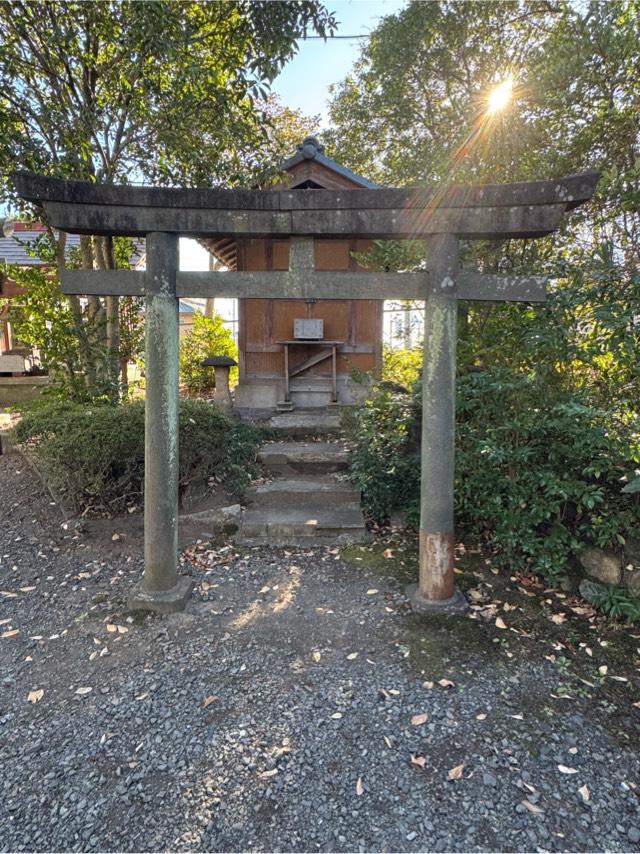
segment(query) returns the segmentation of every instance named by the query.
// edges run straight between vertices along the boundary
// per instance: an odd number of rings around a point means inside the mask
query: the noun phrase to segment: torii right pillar
[[[422,384],[421,494],[419,545],[419,583],[410,590],[413,610],[422,614],[445,613],[450,614],[463,613],[467,607],[466,599],[454,584],[454,556],[455,540],[454,517],[454,479],[457,311],[458,239],[455,234],[437,234],[427,239],[427,292],[425,302],[425,324]]]

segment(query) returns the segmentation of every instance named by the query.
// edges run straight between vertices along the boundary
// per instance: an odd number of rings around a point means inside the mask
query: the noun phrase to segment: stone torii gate
[[[453,584],[454,524],[453,508],[457,299],[538,302],[545,300],[545,280],[540,277],[503,277],[459,269],[458,239],[538,238],[554,232],[566,212],[591,198],[599,175],[590,172],[548,181],[435,189],[255,190],[173,189],[103,185],[46,178],[23,172],[15,176],[18,192],[25,199],[43,206],[49,225],[74,234],[145,236],[147,253],[147,271],[64,271],[61,288],[66,294],[144,296],[146,301],[145,528],[145,570],[129,601],[130,606],[164,612],[182,609],[190,595],[193,582],[177,573],[178,479],[178,298],[186,297],[292,298],[313,299],[420,299],[425,300],[419,580],[411,601],[418,612],[462,610],[466,603]],[[289,272],[178,272],[178,236],[196,237],[291,238]],[[427,247],[427,271],[408,273],[314,271],[314,238],[424,239]]]

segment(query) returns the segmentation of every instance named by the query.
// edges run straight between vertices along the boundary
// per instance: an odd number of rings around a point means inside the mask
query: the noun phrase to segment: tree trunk
[[[106,345],[108,353],[108,367],[110,379],[114,390],[114,396],[116,400],[120,398],[119,384],[121,375],[119,353],[120,347],[119,300],[118,296],[106,296],[105,301],[105,316]],[[107,236],[96,240],[100,268],[110,270],[115,269],[115,259],[113,241],[113,237]]]

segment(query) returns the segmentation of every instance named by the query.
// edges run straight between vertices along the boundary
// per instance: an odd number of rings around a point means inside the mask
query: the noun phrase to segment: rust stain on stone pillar
[[[419,536],[419,558],[420,562],[419,583],[419,594],[429,600],[448,600],[454,595],[454,579],[453,572],[455,539],[453,533],[430,533],[420,529]]]

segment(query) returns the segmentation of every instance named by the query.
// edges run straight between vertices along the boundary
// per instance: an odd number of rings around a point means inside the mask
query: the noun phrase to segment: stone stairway
[[[263,446],[258,455],[268,477],[273,478],[250,489],[246,497],[247,508],[242,514],[237,539],[242,544],[298,545],[302,546],[345,544],[365,541],[369,538],[360,504],[360,495],[347,477],[349,463],[347,449],[339,442],[284,441],[269,443]]]

